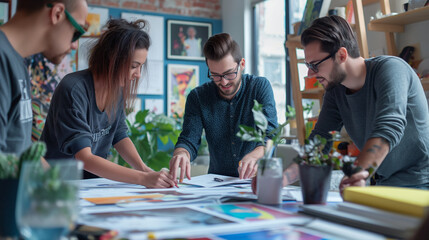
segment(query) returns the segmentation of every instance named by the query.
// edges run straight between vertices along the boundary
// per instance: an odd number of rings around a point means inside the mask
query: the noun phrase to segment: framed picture
[[[172,64],[168,64],[168,68],[167,72],[168,76],[168,91],[167,95],[168,115],[173,117],[176,113],[179,117],[183,117],[185,107],[186,99],[188,95],[192,89],[199,85],[199,65],[186,65]]]
[[[109,18],[109,9],[105,8],[93,7],[88,7],[88,14],[86,20],[89,24],[89,28],[83,36],[100,36],[104,26],[107,22]]]
[[[167,43],[168,59],[196,60],[204,60],[202,49],[204,45],[207,40],[212,34],[212,27],[211,23],[206,23],[185,21],[169,20],[167,22]]]
[[[8,21],[11,16],[11,1],[9,0],[0,0],[0,25],[2,25]]]

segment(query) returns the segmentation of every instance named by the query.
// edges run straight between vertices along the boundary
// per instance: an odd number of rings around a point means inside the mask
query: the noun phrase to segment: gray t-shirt
[[[429,118],[427,101],[420,80],[411,67],[400,58],[389,56],[380,56],[365,60],[367,71],[364,86],[356,93],[348,94],[347,90],[342,84],[326,92],[321,112],[317,123],[311,137],[317,134],[328,138],[328,131],[338,130],[344,125],[348,133],[358,148],[362,149],[368,139],[378,137],[386,139],[390,144],[390,151],[380,166],[377,171],[379,178],[376,183],[381,185],[402,186],[429,186]]]
[[[54,93],[42,135],[41,140],[46,142],[47,146],[47,152],[45,157],[48,159],[55,159],[74,158],[74,155],[85,147],[90,147],[93,154],[105,158],[108,156],[111,146],[117,143],[121,140],[127,137],[128,128],[125,122],[125,115],[123,107],[120,103],[116,115],[110,122],[107,113],[100,111],[97,105],[92,74],[89,70],[84,70],[66,75],[57,87]]]
[[[0,152],[5,152],[19,154],[28,147],[31,143],[32,113],[30,90],[30,81],[26,63],[24,58],[19,55],[12,46],[2,31],[0,31],[0,117]]]

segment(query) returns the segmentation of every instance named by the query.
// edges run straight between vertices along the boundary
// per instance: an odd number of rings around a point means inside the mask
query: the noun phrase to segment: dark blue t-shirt
[[[47,145],[46,159],[53,159],[74,158],[74,155],[85,147],[90,147],[93,154],[106,159],[112,145],[127,137],[128,128],[125,122],[125,114],[122,106],[120,103],[116,115],[111,121],[105,112],[101,112],[97,106],[92,73],[88,70],[84,70],[66,75],[57,87],[54,93],[45,125],[41,138]]]

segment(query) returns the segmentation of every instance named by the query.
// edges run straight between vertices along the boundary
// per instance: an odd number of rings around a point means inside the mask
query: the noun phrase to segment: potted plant
[[[16,207],[16,220],[22,236],[27,239],[39,238],[58,239],[67,234],[74,224],[79,212],[78,196],[79,190],[79,182],[75,180],[81,180],[83,163],[74,159],[63,159],[50,162],[50,167],[45,170],[40,161],[29,161],[23,164],[19,183]],[[41,218],[44,221],[40,222]]]
[[[300,181],[304,204],[324,204],[326,201],[328,191],[330,187],[330,184],[332,169],[340,169],[342,164],[340,158],[336,154],[331,155],[323,152],[328,141],[317,134],[313,139],[309,140],[307,139],[304,146],[302,146],[299,155],[293,160],[299,165]]]
[[[140,156],[147,166],[156,171],[169,167],[169,162],[171,158],[172,148],[165,151],[159,151],[159,140],[164,146],[168,147],[168,144],[176,144],[176,143],[181,131],[180,119],[167,116],[163,114],[155,114],[147,110],[137,112],[134,123],[130,123],[127,119],[127,124],[129,128],[129,137],[134,144]],[[118,153],[112,148],[113,160],[120,165],[130,167],[128,163],[120,157]]]
[[[44,155],[46,151],[46,147],[44,143],[40,142],[36,142],[25,151],[24,151],[20,157],[13,154],[8,154],[0,153],[0,193],[0,203],[1,201],[0,210],[0,238],[7,237],[18,238],[19,236],[15,215],[15,210],[17,195],[21,167],[24,161],[35,161],[40,160],[40,157]]]
[[[283,176],[282,171],[282,160],[279,158],[274,158],[272,157],[275,146],[279,143],[283,142],[282,137],[284,126],[288,125],[288,121],[280,125],[267,133],[268,122],[263,112],[263,106],[254,99],[254,104],[252,111],[256,127],[256,129],[250,126],[240,125],[237,135],[239,137],[244,141],[252,141],[261,143],[261,145],[265,147],[265,153],[263,157],[258,160],[257,184],[258,188],[257,187],[258,202],[265,204],[277,204],[281,203],[282,197],[281,190],[282,192],[282,180]]]

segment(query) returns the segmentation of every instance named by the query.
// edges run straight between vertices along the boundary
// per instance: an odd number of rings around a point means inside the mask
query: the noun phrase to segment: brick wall
[[[111,7],[127,9],[139,10],[149,12],[154,12],[187,16],[208,18],[219,19],[221,18],[221,0],[87,0],[88,4],[93,5],[97,5],[107,7]]]

